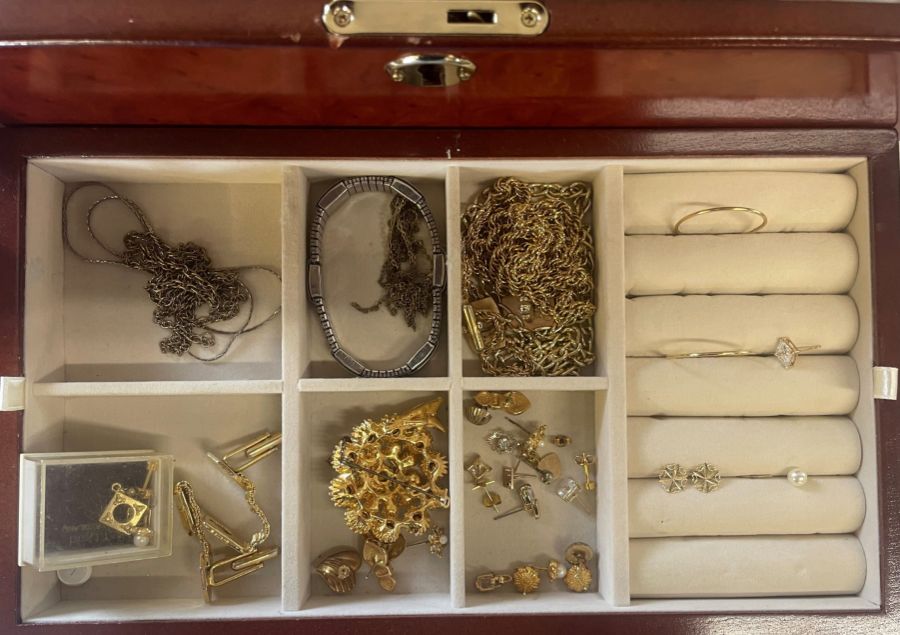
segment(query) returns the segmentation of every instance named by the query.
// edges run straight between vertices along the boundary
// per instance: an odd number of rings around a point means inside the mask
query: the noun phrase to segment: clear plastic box
[[[173,499],[172,494],[174,457],[145,450],[133,451],[23,454],[20,458],[19,565],[31,565],[41,572],[165,557],[172,554]]]

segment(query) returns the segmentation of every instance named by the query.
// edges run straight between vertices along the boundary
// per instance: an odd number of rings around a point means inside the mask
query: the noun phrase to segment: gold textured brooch
[[[367,419],[358,425],[336,445],[332,454],[331,464],[337,475],[330,483],[329,494],[334,505],[343,509],[345,522],[352,531],[363,536],[365,540],[362,558],[371,568],[383,589],[390,591],[397,585],[389,562],[407,547],[403,530],[414,536],[425,536],[431,527],[430,511],[449,507],[448,490],[438,483],[448,472],[447,458],[432,446],[431,429],[446,432],[436,413],[444,401],[438,397],[405,413],[386,415],[378,419]],[[340,592],[350,591],[344,584]]]

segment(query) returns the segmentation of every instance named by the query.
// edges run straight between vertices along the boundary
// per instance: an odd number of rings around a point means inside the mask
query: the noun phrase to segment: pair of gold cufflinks
[[[588,591],[592,587],[593,579],[590,564],[594,557],[594,550],[585,543],[573,543],[565,550],[564,559],[568,564],[567,566],[554,559],[549,560],[546,566],[540,567],[533,564],[527,564],[517,567],[511,574],[490,572],[478,575],[475,579],[475,588],[480,592],[492,592],[511,582],[518,592],[525,595],[538,591],[542,583],[541,572],[545,573],[547,580],[552,583],[561,580],[570,591],[579,593]]]

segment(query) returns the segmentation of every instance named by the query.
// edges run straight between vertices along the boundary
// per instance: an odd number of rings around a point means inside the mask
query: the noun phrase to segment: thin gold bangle
[[[753,208],[736,206],[725,206],[721,207],[712,207],[692,212],[684,216],[674,225],[673,235],[681,235],[680,228],[686,221],[706,214],[720,212],[742,212],[752,214],[758,216],[762,221],[759,225],[745,232],[719,232],[724,234],[735,233],[754,233],[759,231],[767,225],[768,219],[765,213]]]

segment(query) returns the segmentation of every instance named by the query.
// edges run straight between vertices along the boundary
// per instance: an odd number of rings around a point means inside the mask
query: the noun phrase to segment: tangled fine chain
[[[432,307],[432,274],[431,267],[420,269],[419,262],[426,254],[423,241],[415,237],[420,227],[421,215],[413,203],[401,196],[395,196],[391,203],[391,213],[388,224],[388,243],[387,252],[378,281],[383,290],[382,297],[373,305],[364,307],[355,302],[350,304],[359,311],[365,313],[377,310],[382,305],[386,306],[392,316],[402,311],[407,326],[415,330],[416,314],[426,316]]]
[[[473,305],[484,344],[480,354],[483,372],[493,375],[529,376],[534,375],[572,375],[595,359],[592,352],[593,332],[592,321],[596,308],[593,302],[593,247],[590,227],[583,221],[591,203],[591,190],[585,183],[559,184],[528,183],[506,176],[484,190],[479,198],[462,215],[462,269],[464,301]],[[541,321],[530,322],[532,316]]]
[[[145,272],[151,277],[144,287],[155,306],[153,322],[172,333],[160,342],[160,351],[181,356],[185,353],[201,361],[214,361],[224,356],[238,336],[254,330],[273,319],[280,313],[280,307],[259,323],[250,326],[254,306],[252,293],[239,277],[242,271],[256,269],[270,273],[280,280],[280,273],[263,266],[249,266],[225,269],[214,269],[206,252],[202,247],[190,242],[172,246],[164,242],[154,231],[140,207],[133,201],[120,195],[101,183],[84,183],[72,190],[64,199],[62,213],[62,228],[64,244],[85,262],[122,265]],[[77,251],[70,242],[68,230],[68,207],[73,195],[83,188],[98,185],[110,193],[92,202],[86,213],[85,220],[88,235],[114,259],[89,258]],[[94,232],[92,215],[102,205],[116,200],[124,205],[140,223],[143,231],[130,231],[123,237],[124,251],[118,253],[102,242]],[[189,350],[195,345],[208,349],[215,347],[215,334],[230,336],[224,349],[210,357],[202,357]],[[248,306],[247,315],[238,328],[231,330],[215,328],[214,324],[236,318],[245,302]]]

